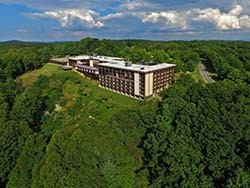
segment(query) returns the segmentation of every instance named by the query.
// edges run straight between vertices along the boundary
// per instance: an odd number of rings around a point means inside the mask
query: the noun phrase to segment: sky
[[[138,39],[161,40],[245,40],[250,41],[250,0],[41,0],[0,0],[0,41],[13,40],[38,41],[61,41],[78,40],[82,38],[89,37],[116,39]]]

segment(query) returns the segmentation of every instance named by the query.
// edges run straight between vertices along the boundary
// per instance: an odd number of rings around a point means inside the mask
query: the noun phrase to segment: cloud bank
[[[250,29],[249,24],[250,26],[250,17],[247,15],[241,15],[243,8],[239,5],[234,6],[229,12],[222,12],[218,9],[211,8],[203,9],[192,9],[180,11],[169,11],[153,12],[145,14],[142,18],[142,22],[148,22],[155,23],[160,22],[168,26],[185,30],[191,28],[195,29],[196,26],[200,26],[201,23],[211,23],[216,29],[221,30],[238,30],[243,29],[247,30]]]
[[[37,26],[40,22],[43,31],[48,33],[53,33],[53,36],[73,36],[77,37],[89,35],[94,37],[107,38],[139,38],[164,39],[177,36],[185,36],[188,38],[195,36],[200,36],[205,39],[218,37],[218,33],[224,33],[235,37],[250,34],[250,1],[242,0],[185,0],[153,0],[104,0],[106,1],[96,0],[85,1],[79,0],[56,0],[52,1],[46,0],[42,1],[20,0],[0,0],[1,3],[13,4],[20,3],[32,8],[32,11],[26,12],[22,12],[26,19],[35,21]],[[22,29],[27,30],[32,30],[32,28],[19,28],[18,30]],[[47,22],[47,26],[43,24]],[[219,35],[224,37],[224,34]]]
[[[38,13],[26,14],[28,17],[35,18],[44,18],[44,19],[48,18],[57,20],[61,25],[61,27],[67,28],[73,26],[71,25],[80,24],[84,24],[90,27],[91,28],[99,28],[103,27],[104,24],[100,21],[96,20],[96,17],[99,15],[94,11],[89,10],[71,9],[66,10],[46,11],[42,13]]]
[[[185,10],[180,10],[160,11],[146,12],[141,10],[137,11],[132,11],[137,8],[141,8],[145,5],[140,1],[135,1],[133,2],[128,2],[120,6],[122,10],[126,9],[126,13],[125,11],[107,14],[108,15],[101,16],[93,10],[75,9],[65,9],[52,11],[45,11],[42,13],[34,13],[28,14],[29,17],[34,18],[42,18],[44,19],[49,18],[58,21],[63,28],[69,28],[75,25],[86,25],[91,28],[101,28],[108,24],[107,21],[115,19],[119,19],[126,16],[133,16],[138,18],[141,20],[142,24],[148,22],[159,25],[161,30],[168,29],[179,29],[183,30],[194,29],[198,26],[205,23],[209,23],[213,25],[215,29],[220,30],[238,30],[242,29],[249,30],[250,28],[250,18],[247,14],[242,14],[244,10],[241,5],[237,5],[227,12],[223,12],[216,8],[207,8],[205,9],[193,8]]]

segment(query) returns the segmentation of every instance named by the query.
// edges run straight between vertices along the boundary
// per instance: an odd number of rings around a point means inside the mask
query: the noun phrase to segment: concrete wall
[[[138,73],[134,73],[134,94],[138,96],[140,95],[140,74]]]
[[[153,73],[147,73],[149,74],[145,74],[145,97],[147,97],[153,95]]]
[[[88,66],[93,67],[94,67],[94,60],[90,60],[90,65]]]

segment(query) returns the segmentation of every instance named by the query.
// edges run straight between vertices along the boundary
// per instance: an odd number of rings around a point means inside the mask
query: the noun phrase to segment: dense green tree
[[[115,142],[116,139],[111,135],[114,134],[98,128],[98,131],[92,131],[101,125],[90,126],[86,125],[82,127],[76,126],[71,126],[55,133],[50,143],[47,147],[46,153],[42,163],[38,172],[33,172],[39,174],[38,179],[34,179],[33,183],[33,187],[83,187],[83,186],[90,187],[98,187],[102,186],[107,187],[135,187],[136,180],[133,170],[133,158],[126,151],[124,146],[118,142]]]
[[[34,134],[30,136],[29,136],[26,141],[19,158],[18,159],[15,166],[12,171],[10,175],[7,187],[11,188],[22,187],[27,187],[25,188],[31,187],[32,179],[32,171],[34,166],[41,160],[44,155],[45,151],[45,148],[47,144],[48,138],[40,134]]]
[[[17,121],[21,120],[25,122],[32,128],[35,130],[39,129],[39,125],[41,124],[41,120],[44,113],[45,107],[45,100],[43,96],[42,97],[41,92],[39,89],[35,88],[33,89],[29,89],[25,90],[22,94],[16,97],[12,112],[12,118]]]
[[[83,53],[87,53],[88,54],[94,52],[92,51],[99,47],[99,43],[100,43],[99,39],[91,38],[87,37],[87,38],[80,40],[80,42],[79,46],[81,50]]]
[[[169,56],[164,50],[155,50],[152,52],[153,60],[154,62],[159,63],[167,63],[170,57]]]
[[[0,149],[1,147],[0,154],[0,170],[1,168],[0,175],[0,183],[3,184],[7,182],[9,174],[14,166],[24,144],[25,140],[30,133],[29,127],[22,122],[9,121],[0,124]]]
[[[227,187],[230,188],[245,188],[250,187],[250,176],[249,172],[247,172],[242,169],[237,169],[234,176],[228,180]]]
[[[145,166],[148,169],[150,181],[152,187],[162,187],[166,186],[173,187],[225,187],[230,181],[232,186],[242,184],[242,187],[247,187],[248,181],[245,181],[249,175],[249,171],[246,171],[240,175],[234,175],[239,179],[233,178],[232,180],[230,174],[237,174],[237,167],[244,168],[248,168],[249,162],[249,144],[249,126],[250,120],[248,114],[250,103],[249,98],[250,88],[241,81],[235,83],[231,81],[225,81],[204,87],[194,82],[190,76],[182,76],[176,83],[163,93],[163,102],[160,106],[159,122],[148,128],[143,139],[143,146]]]

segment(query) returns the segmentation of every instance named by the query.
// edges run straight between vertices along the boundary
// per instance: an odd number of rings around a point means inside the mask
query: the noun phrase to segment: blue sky
[[[34,41],[53,41],[76,40],[86,37],[96,37],[101,38],[124,39],[133,38],[140,39],[163,40],[186,40],[203,39],[208,40],[212,39],[221,40],[250,40],[250,0],[90,0],[86,1],[82,0],[45,0],[41,1],[27,0],[0,0],[0,22],[1,26],[0,33],[0,41],[11,40],[15,39],[19,40]]]

